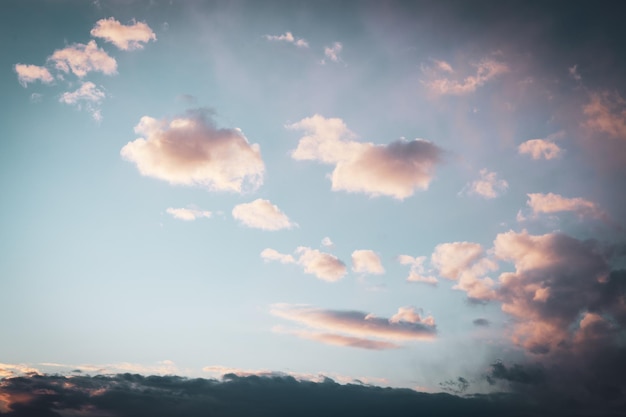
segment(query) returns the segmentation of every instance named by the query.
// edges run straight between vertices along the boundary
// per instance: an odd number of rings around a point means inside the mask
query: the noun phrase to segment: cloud
[[[408,277],[407,276],[407,281],[412,282],[429,284],[430,285],[437,285],[438,281],[436,277],[432,276],[425,276],[426,271],[425,270],[424,263],[426,260],[426,256],[414,257],[407,255],[399,255],[397,259],[401,265],[410,265],[411,269]]]
[[[526,195],[530,198],[527,203],[534,214],[546,213],[547,214],[562,212],[573,212],[582,217],[587,216],[602,219],[607,219],[608,215],[602,210],[601,210],[597,204],[582,198],[566,198],[558,194],[550,193],[546,194],[538,193],[530,193]]]
[[[103,73],[107,75],[114,75],[117,71],[117,62],[102,49],[97,46],[96,42],[92,40],[87,45],[78,43],[56,51],[47,59],[54,63],[57,70],[67,73],[72,72],[79,78],[83,78],[87,73],[95,71]]]
[[[297,263],[303,267],[305,273],[314,275],[318,278],[330,282],[334,282],[340,280],[346,274],[347,269],[344,263],[335,256],[318,250],[302,246],[296,249],[296,253],[299,257]]]
[[[573,65],[573,66],[568,68],[568,71],[570,75],[573,79],[577,81],[581,81],[582,79],[582,78],[578,71],[577,66],[578,65]]]
[[[90,33],[94,37],[101,38],[108,42],[112,43],[118,48],[122,50],[131,50],[142,49],[144,44],[151,40],[156,41],[156,35],[146,23],[133,21],[132,25],[124,25],[112,17],[111,18],[98,20]]]
[[[395,315],[388,319],[357,311],[333,310],[327,310],[305,305],[275,304],[271,306],[270,313],[278,317],[295,322],[308,328],[303,332],[295,331],[295,335],[311,339],[311,334],[318,334],[315,340],[333,344],[339,344],[351,341],[356,343],[342,345],[347,346],[358,347],[373,349],[377,345],[358,345],[381,338],[383,341],[400,342],[419,340],[432,340],[436,335],[436,325],[432,316],[424,317],[412,307],[401,307]],[[358,339],[329,338],[330,335],[336,335]],[[394,347],[390,345],[384,348],[395,348],[395,342]],[[312,329],[321,333],[311,333]],[[384,346],[378,346],[379,351]],[[325,336],[319,337],[320,334]]]
[[[617,94],[601,93],[591,93],[590,100],[583,108],[583,113],[587,118],[583,125],[593,131],[604,133],[610,137],[615,139],[626,140],[626,103],[622,97]]]
[[[98,89],[94,83],[88,81],[81,84],[79,88],[73,92],[64,92],[61,96],[59,100],[60,102],[72,105],[73,104],[77,104],[81,102],[88,102],[97,103],[103,100],[107,96],[102,90]]]
[[[262,251],[260,255],[266,262],[271,261],[278,261],[284,264],[295,263],[295,259],[292,255],[288,254],[283,254],[271,248],[267,248]]]
[[[51,84],[54,80],[51,74],[47,68],[35,65],[19,64],[15,64],[14,69],[18,76],[18,81],[23,87],[27,87],[27,84],[34,82],[38,80],[46,84]]]
[[[385,271],[381,263],[380,257],[372,250],[355,250],[352,254],[352,270],[355,272],[359,272],[373,274],[383,274]]]
[[[467,193],[474,194],[490,199],[497,197],[500,193],[508,188],[508,181],[501,179],[497,179],[497,174],[494,172],[490,172],[486,169],[480,169],[480,178],[467,185]]]
[[[321,242],[322,246],[327,247],[332,247],[335,245],[329,237],[324,237]]]
[[[472,323],[476,326],[486,327],[490,326],[490,322],[488,319],[482,318],[477,318],[472,321]]]
[[[292,153],[292,157],[297,160],[313,160],[335,166],[331,176],[332,190],[364,193],[373,197],[383,195],[390,196],[401,200],[412,195],[414,191],[427,189],[433,177],[435,167],[441,160],[442,150],[432,143],[421,139],[416,139],[411,141],[401,140],[384,145],[377,145],[367,142],[359,142],[352,140],[355,136],[340,118],[325,118],[317,114],[286,127],[290,129],[304,130],[306,134],[300,139],[297,147]]]
[[[250,143],[239,129],[218,129],[208,117],[200,112],[170,120],[159,120],[146,116],[142,117],[139,123],[135,128],[135,132],[144,136],[129,143],[122,148],[121,157],[136,164],[142,175],[157,178],[175,185],[201,186],[213,191],[223,191],[244,192],[246,187],[253,190],[261,186],[265,167],[261,157],[259,145]]]
[[[547,140],[541,139],[531,139],[519,145],[518,150],[519,154],[529,154],[533,160],[544,159],[549,160],[558,158],[562,154],[562,149],[556,144]]]
[[[321,332],[309,330],[300,330],[286,329],[279,327],[277,327],[273,330],[278,333],[290,334],[304,339],[316,341],[324,344],[347,347],[352,347],[370,350],[387,350],[400,348],[401,346],[395,343],[351,336],[347,336],[339,334]]]
[[[295,38],[291,32],[286,32],[285,34],[279,35],[265,35],[265,38],[270,41],[274,41],[285,42],[293,44],[298,47],[308,48],[308,42],[301,38]]]
[[[289,229],[296,226],[277,206],[272,204],[269,200],[257,199],[252,202],[238,205],[233,208],[232,213],[233,217],[238,220],[242,224],[248,227],[271,231],[275,231],[283,229]]]
[[[424,67],[423,72],[428,76],[429,80],[423,82],[426,87],[432,92],[439,95],[462,95],[472,93],[489,81],[496,77],[509,71],[508,66],[504,63],[492,59],[486,58],[476,64],[471,65],[476,69],[475,74],[467,76],[462,79],[457,79],[449,78],[447,74],[456,73],[447,62],[434,60],[436,66],[432,67]]]
[[[171,215],[175,218],[180,220],[189,221],[193,221],[200,218],[210,218],[213,214],[209,211],[195,209],[183,208],[167,208],[166,212]]]
[[[334,42],[332,46],[326,46],[324,49],[324,54],[326,58],[333,62],[337,62],[341,61],[340,54],[343,48],[342,44],[339,42]],[[322,64],[326,62],[325,58],[322,62]]]

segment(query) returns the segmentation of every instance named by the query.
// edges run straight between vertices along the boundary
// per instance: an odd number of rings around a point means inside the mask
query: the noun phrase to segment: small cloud
[[[322,246],[327,247],[332,247],[335,245],[329,237],[324,237],[321,242]]]
[[[87,102],[98,103],[104,99],[106,95],[102,90],[98,89],[94,83],[88,81],[81,84],[79,88],[73,92],[67,92],[63,93],[59,100],[60,102],[71,105],[80,104],[80,102]]]
[[[47,68],[41,66],[33,65],[21,64],[17,64],[13,67],[18,76],[18,81],[23,87],[27,87],[28,83],[34,82],[38,80],[45,84],[51,84],[54,80],[51,74]]]
[[[570,75],[573,79],[577,81],[581,81],[582,79],[581,75],[579,74],[577,69],[577,65],[575,65],[573,66],[568,68],[568,71]]]
[[[166,212],[171,215],[176,219],[187,221],[193,221],[200,218],[210,218],[213,214],[209,211],[195,209],[183,208],[167,208]]]
[[[284,264],[288,264],[296,262],[293,256],[289,254],[283,254],[271,248],[267,248],[262,251],[260,255],[262,259],[266,262],[273,261],[277,261]]]
[[[434,66],[421,68],[428,77],[430,79],[422,83],[432,92],[439,95],[462,95],[472,93],[489,81],[496,77],[509,71],[508,66],[504,63],[488,58],[486,58],[478,63],[471,65],[476,69],[475,74],[464,77],[449,78],[449,74],[454,73],[453,69],[447,62],[443,61],[433,60]]]
[[[269,248],[264,249],[261,253],[261,257],[266,261],[277,261],[286,264],[294,263],[302,267],[305,273],[314,275],[319,279],[329,282],[335,282],[344,277],[347,272],[347,268],[343,261],[331,254],[307,247],[301,246],[294,251],[296,257],[288,254],[283,254],[273,249]]]
[[[372,274],[383,274],[385,271],[381,263],[380,257],[372,250],[355,250],[352,254],[352,271],[357,272]]]
[[[111,18],[98,20],[90,33],[94,37],[101,38],[108,42],[112,43],[118,48],[122,50],[130,50],[143,49],[143,44],[152,40],[156,42],[156,35],[146,23],[133,21],[132,25],[124,25],[112,17]]]
[[[482,318],[478,318],[474,320],[473,321],[472,323],[476,326],[482,327],[486,327],[490,326],[490,322],[488,319]]]
[[[330,61],[335,62],[339,62],[341,61],[340,54],[343,48],[342,44],[339,42],[334,42],[332,46],[325,46],[324,51],[325,59],[322,60],[322,64],[326,63],[326,58],[329,59]]]
[[[604,133],[608,135],[612,138],[626,140],[626,102],[622,97],[617,94],[601,93],[592,93],[588,104],[583,107],[583,112],[587,118],[583,125],[591,130]]]
[[[307,41],[301,38],[295,38],[291,32],[286,32],[281,35],[265,35],[265,38],[270,41],[274,41],[291,43],[298,47],[308,48],[309,45]]]
[[[531,139],[519,145],[518,150],[519,154],[529,154],[533,160],[544,159],[549,160],[557,158],[561,155],[562,149],[556,144],[543,139]]]
[[[87,73],[95,71],[103,73],[107,75],[114,75],[117,71],[117,62],[102,49],[97,46],[96,42],[92,40],[87,45],[78,43],[56,51],[47,59],[54,63],[57,70],[67,73],[71,72],[81,79],[88,74]]]
[[[427,276],[424,264],[426,260],[426,256],[414,257],[407,255],[399,255],[397,259],[400,264],[404,265],[408,265],[411,267],[409,275],[407,278],[407,282],[423,283],[431,285],[436,286],[438,282],[437,278],[433,276]]]
[[[526,195],[530,198],[527,203],[534,214],[550,214],[560,212],[576,212],[580,217],[587,216],[607,220],[608,216],[597,204],[582,198],[567,198],[558,194],[550,193],[546,194],[538,193],[530,193]]]
[[[232,216],[242,224],[248,227],[271,231],[293,228],[296,224],[291,221],[277,206],[272,204],[269,200],[258,199],[250,203],[240,204],[234,207],[232,211]]]
[[[30,97],[30,101],[33,103],[38,103],[42,102],[43,96],[42,94],[36,93],[32,93]]]
[[[250,144],[240,129],[218,129],[207,115],[199,111],[186,116],[168,120],[159,120],[146,116],[142,117],[139,123],[135,128],[135,132],[143,137],[130,142],[121,149],[121,157],[136,164],[142,175],[157,178],[175,185],[201,186],[213,191],[230,191],[242,193],[245,185],[254,190],[262,184],[265,167],[261,157],[259,144]]]
[[[480,178],[467,185],[466,189],[469,194],[475,194],[483,197],[489,199],[495,198],[502,192],[508,188],[508,184],[505,180],[497,178],[497,174],[494,172],[490,172],[486,169],[480,169]]]

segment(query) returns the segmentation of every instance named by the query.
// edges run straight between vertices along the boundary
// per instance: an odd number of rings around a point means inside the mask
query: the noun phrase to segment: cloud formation
[[[548,214],[563,212],[573,212],[582,217],[592,217],[606,220],[609,216],[595,203],[582,198],[567,198],[558,194],[550,193],[546,194],[538,193],[530,193],[526,195],[530,198],[527,203],[534,215],[543,213]]]
[[[423,317],[414,307],[400,307],[398,312],[388,319],[357,311],[327,310],[305,305],[275,304],[271,306],[270,313],[278,317],[298,323],[308,328],[303,331],[295,331],[294,335],[328,343],[370,349],[384,349],[398,347],[394,345],[378,345],[368,343],[380,339],[384,341],[398,342],[420,340],[432,340],[436,335],[436,325],[432,316]],[[324,335],[324,337],[311,337],[311,334]],[[328,336],[343,336],[333,339]],[[319,331],[323,333],[314,333]]]
[[[584,126],[594,131],[604,133],[612,138],[626,141],[626,102],[622,97],[617,94],[601,93],[591,93],[589,102],[583,107],[583,112],[587,119],[584,123]]]
[[[326,46],[324,49],[324,54],[326,58],[321,63],[325,63],[327,58],[328,59],[333,62],[337,62],[341,61],[340,54],[343,48],[343,47],[342,43],[338,42],[334,42],[331,46]]]
[[[557,158],[561,155],[562,151],[560,147],[556,144],[547,140],[541,139],[531,139],[519,145],[518,150],[519,154],[526,154],[531,156],[533,160],[544,159],[549,160]]]
[[[34,82],[38,80],[45,84],[51,84],[54,80],[51,74],[47,68],[35,65],[19,64],[15,64],[14,69],[18,76],[18,81],[23,87],[27,87],[28,83]]]
[[[103,100],[106,96],[103,90],[98,89],[94,83],[88,81],[81,84],[81,86],[76,90],[72,92],[64,92],[60,97],[59,101],[66,104],[77,104],[81,102],[88,102],[97,103]]]
[[[352,269],[354,272],[358,272],[372,274],[383,274],[385,270],[382,265],[380,258],[374,251],[370,250],[356,250],[351,254],[353,264]]]
[[[294,252],[297,257],[287,254],[283,254],[271,248],[264,249],[261,253],[261,257],[266,261],[278,261],[284,264],[293,263],[302,267],[305,273],[311,274],[322,280],[329,282],[335,282],[344,277],[347,272],[346,264],[334,255],[304,246],[300,246]]]
[[[213,191],[231,191],[241,193],[249,189],[253,190],[261,186],[265,168],[261,156],[259,144],[250,144],[240,129],[218,129],[206,115],[200,112],[169,120],[159,120],[146,116],[142,117],[135,129],[135,133],[144,136],[126,144],[121,150],[121,157],[136,164],[141,175],[157,178],[175,185],[201,186]]]
[[[281,211],[277,206],[272,204],[269,200],[261,199],[257,199],[252,202],[238,205],[233,208],[232,213],[233,217],[242,224],[248,227],[271,231],[275,231],[285,229],[289,229],[297,225],[291,221],[286,214]]]
[[[495,198],[508,188],[508,182],[502,179],[498,179],[496,172],[491,172],[486,169],[480,169],[480,178],[467,185],[467,193],[478,195],[488,199]]]
[[[279,35],[265,35],[265,38],[270,41],[274,41],[285,42],[293,44],[298,47],[308,48],[308,42],[301,38],[295,38],[291,32],[286,32],[285,34]]]
[[[271,248],[267,248],[262,251],[260,255],[263,260],[267,262],[270,261],[277,261],[284,264],[295,263],[296,261],[292,255],[288,254],[283,254]]]
[[[95,41],[91,40],[87,45],[78,43],[68,46],[63,49],[57,50],[47,59],[53,62],[57,70],[67,73],[71,72],[81,79],[90,72],[101,72],[107,75],[114,75],[117,71],[117,63],[115,59],[107,54],[104,50],[98,47]]]
[[[175,218],[180,220],[189,221],[193,221],[200,218],[209,218],[213,215],[210,211],[194,209],[186,208],[167,208],[166,212],[171,215]]]
[[[156,42],[156,35],[146,23],[133,21],[131,25],[124,25],[112,17],[111,18],[98,20],[90,33],[94,37],[101,38],[108,42],[112,43],[118,48],[122,50],[130,50],[143,49],[143,44],[152,40]]]
[[[412,282],[419,283],[423,283],[431,285],[437,285],[438,282],[437,278],[431,275],[426,275],[426,270],[424,266],[424,262],[426,261],[426,256],[414,257],[407,255],[399,255],[397,259],[400,264],[410,266],[410,272],[407,281]]]
[[[448,62],[435,60],[435,65],[431,67],[424,67],[423,71],[427,76],[429,80],[423,81],[424,85],[432,92],[439,95],[462,95],[472,93],[489,81],[496,77],[509,71],[508,66],[504,63],[488,58],[486,58],[476,64],[471,65],[475,68],[475,74],[464,77],[457,77],[451,78],[451,74],[456,74],[456,72]]]
[[[442,150],[432,143],[422,139],[394,141],[386,145],[378,145],[368,142],[358,142],[354,140],[355,134],[349,130],[341,119],[337,118],[326,119],[318,114],[287,126],[287,128],[305,131],[305,135],[300,139],[297,147],[292,153],[292,157],[297,160],[313,160],[335,166],[331,176],[332,190],[360,193],[364,193],[373,197],[383,195],[390,196],[400,200],[409,197],[417,190],[427,189],[433,177],[435,167],[441,160]]]

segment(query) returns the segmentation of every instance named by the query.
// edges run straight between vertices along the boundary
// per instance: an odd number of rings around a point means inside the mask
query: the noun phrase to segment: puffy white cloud
[[[314,160],[335,166],[331,176],[332,190],[363,193],[373,196],[388,195],[400,200],[410,196],[417,190],[427,189],[433,177],[435,167],[440,161],[442,150],[432,143],[421,139],[416,139],[411,141],[401,140],[384,145],[354,141],[355,136],[340,118],[327,119],[317,114],[286,127],[292,129],[305,130],[305,135],[299,141],[297,148],[292,153],[292,157],[297,160]]]
[[[47,59],[54,63],[57,70],[69,73],[70,71],[80,78],[84,77],[88,72],[97,71],[109,75],[115,74],[117,70],[117,62],[102,49],[97,46],[96,42],[92,40],[87,45],[78,43],[56,51]]]
[[[279,35],[265,35],[265,38],[270,41],[279,41],[284,42],[291,43],[298,47],[302,47],[307,48],[309,46],[307,41],[301,38],[295,38],[291,32],[286,32],[285,34]]]
[[[14,69],[18,76],[18,80],[23,87],[26,87],[28,83],[34,82],[38,80],[46,84],[52,83],[54,79],[51,74],[47,68],[35,65],[19,64],[15,64]]]
[[[174,218],[187,221],[193,221],[200,218],[209,218],[213,215],[210,211],[194,209],[184,208],[167,208],[166,212],[174,217]]]
[[[529,199],[527,203],[534,214],[545,213],[570,212],[574,212],[581,216],[588,216],[607,220],[608,216],[596,203],[580,198],[567,198],[558,194],[550,193],[546,194],[538,193],[528,193]]]
[[[121,50],[128,50],[143,49],[143,44],[152,40],[156,41],[156,35],[146,23],[133,21],[133,24],[128,25],[124,25],[112,17],[111,18],[98,20],[90,33],[93,37],[101,38],[108,42],[112,43]]]
[[[372,250],[355,250],[352,254],[352,271],[373,274],[383,274],[385,271],[381,263],[380,257]]]
[[[271,261],[278,261],[283,264],[294,263],[296,262],[293,256],[289,254],[283,254],[271,248],[267,248],[262,251],[260,255],[266,262]]]
[[[454,73],[453,69],[447,62],[435,60],[435,67],[423,67],[424,72],[430,79],[423,82],[433,93],[440,95],[461,95],[471,93],[492,79],[500,75],[509,71],[508,66],[504,63],[488,58],[472,65],[476,70],[475,74],[467,76],[461,79],[459,77],[451,78],[448,75]]]
[[[339,42],[334,42],[332,46],[326,46],[324,49],[324,53],[326,58],[333,62],[337,62],[341,61],[340,54],[343,48],[343,45]],[[327,61],[323,60],[322,62],[323,64]]]
[[[324,237],[321,242],[322,246],[327,247],[332,247],[335,245],[329,237]]]
[[[94,83],[90,82],[84,82],[78,89],[72,92],[66,92],[62,94],[59,100],[60,102],[72,105],[73,104],[77,104],[82,101],[89,102],[97,103],[103,100],[106,96],[103,90],[98,89]]]
[[[426,256],[414,257],[407,255],[399,255],[397,259],[401,265],[408,265],[411,267],[409,275],[406,280],[410,282],[423,283],[433,285],[437,285],[438,281],[436,277],[428,275],[426,275],[426,270],[424,266],[424,262],[426,261]]]
[[[270,313],[274,315],[297,323],[307,328],[301,330],[290,331],[295,335],[329,344],[357,347],[369,349],[385,349],[397,347],[394,341],[431,340],[436,336],[436,325],[432,316],[423,317],[419,312],[412,307],[401,307],[395,315],[388,319],[357,311],[327,310],[305,305],[275,304],[271,306]],[[391,341],[392,345],[382,345],[374,343],[380,340]]]
[[[347,269],[344,263],[334,255],[322,252],[316,249],[312,249],[308,247],[301,246],[296,249],[296,253],[299,257],[297,263],[303,267],[305,273],[311,274],[324,281],[333,282],[340,280],[346,274]]]
[[[241,222],[242,224],[252,228],[256,228],[264,230],[273,231],[292,228],[296,225],[277,206],[272,204],[269,200],[261,199],[257,199],[252,202],[238,205],[233,208],[232,213],[233,217]]]
[[[257,189],[263,182],[264,164],[262,160],[259,145],[250,143],[239,129],[218,129],[211,120],[199,113],[170,120],[159,120],[146,116],[142,117],[139,124],[135,128],[136,133],[145,136],[129,143],[122,148],[121,153],[123,158],[136,164],[141,174],[163,180],[176,185],[195,185],[205,187],[209,190],[243,192],[245,186],[251,189]]]
[[[508,188],[508,182],[502,179],[498,179],[496,172],[490,172],[486,169],[482,169],[480,172],[480,178],[470,183],[467,187],[468,193],[482,196],[489,199],[497,197],[500,193]]]
[[[555,143],[542,139],[531,139],[519,145],[518,150],[519,154],[526,154],[530,155],[532,159],[537,160],[542,158],[548,160],[558,158],[562,152],[561,148]]]

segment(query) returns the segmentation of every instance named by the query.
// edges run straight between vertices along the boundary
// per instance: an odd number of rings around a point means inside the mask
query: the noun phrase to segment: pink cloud
[[[333,62],[337,62],[341,61],[340,54],[343,48],[343,45],[339,42],[334,42],[332,46],[326,46],[324,49],[324,54],[326,58]],[[323,60],[322,63],[326,62],[327,61]]]
[[[385,270],[382,265],[380,258],[374,251],[370,250],[355,250],[352,254],[352,262],[353,266],[352,269],[354,272],[358,272],[372,274],[383,274]]]
[[[550,193],[546,194],[538,193],[528,193],[529,199],[527,203],[534,214],[546,213],[548,214],[562,212],[574,212],[581,216],[588,216],[600,219],[608,219],[607,215],[597,204],[582,198],[567,198],[558,194]]]
[[[387,350],[400,348],[401,346],[395,343],[351,336],[347,336],[339,334],[322,332],[309,330],[299,330],[275,328],[275,332],[290,334],[304,339],[316,341],[324,344],[347,347],[352,347],[370,350]]]
[[[107,75],[114,75],[117,71],[117,62],[103,50],[97,46],[96,42],[92,40],[87,44],[74,44],[60,50],[56,50],[47,60],[54,62],[56,69],[68,73],[70,71],[80,78],[84,77],[87,73],[95,71],[101,72]]]
[[[489,81],[494,78],[509,71],[508,66],[501,62],[487,58],[476,64],[472,65],[475,69],[475,74],[469,75],[462,79],[456,78],[450,78],[448,74],[454,73],[453,69],[447,62],[434,60],[436,66],[432,67],[424,67],[423,70],[430,80],[422,82],[432,92],[438,95],[462,95],[472,93]]]
[[[283,254],[273,249],[269,248],[264,249],[261,253],[261,257],[266,261],[278,261],[284,264],[294,263],[302,267],[305,273],[314,275],[319,279],[329,282],[335,282],[344,277],[347,272],[346,264],[335,256],[331,254],[307,247],[301,246],[295,250],[295,257],[288,254]]]
[[[240,204],[234,207],[232,211],[232,216],[242,224],[248,227],[271,231],[275,231],[283,229],[289,229],[297,225],[291,221],[286,214],[281,211],[277,206],[272,204],[269,200],[261,199],[257,199],[250,203]]]
[[[51,84],[54,80],[52,76],[47,68],[35,65],[19,64],[15,64],[14,69],[18,76],[18,80],[23,87],[26,87],[28,83],[34,82],[38,80],[46,84]]]
[[[606,133],[609,137],[622,140],[626,140],[626,102],[617,94],[612,95],[607,93],[592,93],[588,104],[583,107],[583,112],[587,118],[583,125],[591,130],[599,132]]]
[[[531,139],[519,145],[518,150],[519,154],[526,154],[530,155],[532,159],[536,160],[540,159],[544,159],[549,160],[557,158],[561,155],[562,151],[557,144],[548,141],[543,139]]]
[[[438,281],[436,277],[432,276],[425,275],[426,271],[424,265],[426,258],[425,256],[415,257],[407,255],[399,255],[397,259],[400,264],[405,265],[410,265],[411,268],[407,280],[408,282],[423,283],[431,285],[437,285]]]
[[[486,169],[480,169],[480,178],[466,185],[468,193],[477,195],[489,199],[495,198],[508,188],[508,182],[502,179],[498,179],[496,172],[491,172]]]
[[[90,33],[93,37],[101,38],[108,42],[112,43],[121,50],[134,50],[143,48],[143,44],[152,40],[156,41],[156,35],[146,23],[133,21],[132,25],[124,25],[112,17],[111,18],[98,20]]]
[[[277,261],[284,264],[292,263],[296,262],[294,257],[289,254],[284,254],[277,251],[271,248],[267,248],[262,251],[260,255],[262,259],[267,262],[270,261]]]
[[[209,218],[213,215],[210,211],[194,209],[184,208],[169,208],[165,211],[171,215],[175,218],[180,220],[189,221],[193,221],[200,218]]]
[[[175,185],[196,185],[215,191],[231,191],[240,193],[245,191],[244,187],[254,190],[262,184],[264,168],[259,145],[250,143],[239,129],[217,129],[211,120],[200,114],[168,120],[159,120],[146,116],[142,117],[139,124],[135,128],[135,132],[144,136],[129,143],[122,148],[121,153],[123,158],[136,164],[142,175],[157,178]]]

